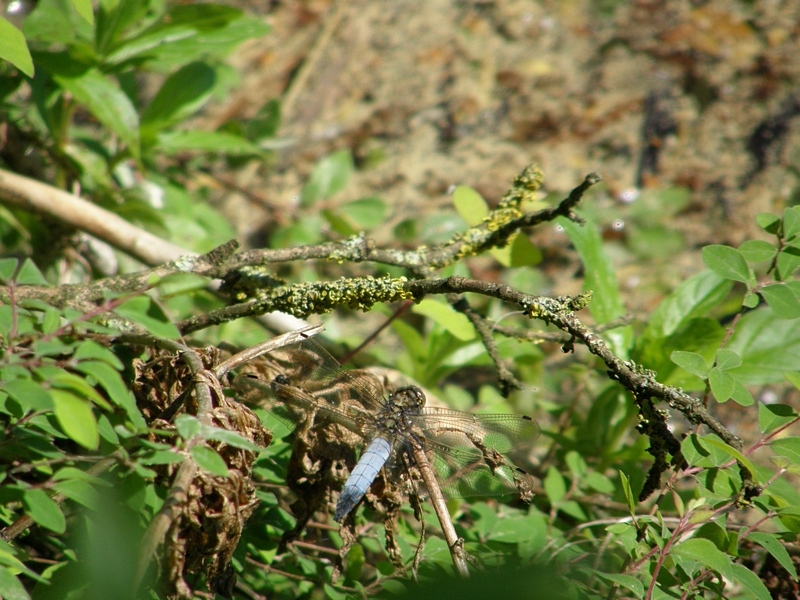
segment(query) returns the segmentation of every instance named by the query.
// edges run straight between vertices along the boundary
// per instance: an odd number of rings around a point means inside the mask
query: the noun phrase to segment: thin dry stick
[[[195,253],[173,244],[131,224],[117,215],[79,197],[38,181],[0,169],[0,200],[7,204],[15,205],[27,210],[50,217],[96,237],[127,253],[148,265],[154,265],[173,260],[185,255],[197,255]]]
[[[218,379],[222,379],[230,371],[262,355],[277,349],[314,336],[325,330],[321,324],[315,324],[276,337],[240,352],[221,363],[214,369],[214,373]]]
[[[17,206],[29,211],[49,217],[93,236],[151,266],[161,265],[161,270],[166,262],[177,261],[171,272],[195,272],[196,263],[192,259],[199,255],[195,252],[171,243],[133,225],[117,215],[79,197],[47,184],[8,171],[0,170],[0,202]],[[306,323],[288,315],[270,314],[258,317],[266,326],[282,331],[296,329]],[[61,286],[49,294],[67,294],[69,289],[80,290],[83,286]],[[118,276],[109,279],[118,280],[123,284],[124,277]],[[92,282],[91,286],[97,286],[102,282]],[[138,274],[131,274],[134,279]],[[215,285],[209,288],[214,291]]]
[[[309,78],[315,67],[323,57],[327,46],[347,11],[351,0],[345,0],[337,3],[333,13],[325,24],[313,47],[307,56],[299,71],[293,79],[281,102],[281,110],[283,117],[283,121],[287,123],[291,122],[295,105],[300,93],[304,89]]]
[[[463,542],[458,536],[450,519],[450,515],[437,480],[423,449],[418,445],[411,449],[414,460],[430,496],[431,503],[439,521],[454,564],[459,573],[463,577],[469,577],[469,573],[464,549]]]
[[[198,466],[188,454],[179,467],[163,506],[149,524],[144,536],[137,566],[133,589],[138,590],[152,558],[173,522],[179,517],[188,498],[187,492],[197,472]],[[198,403],[197,418],[205,425],[211,425],[211,412],[213,408],[211,392],[208,380],[211,376],[204,368],[202,360],[199,355],[190,348],[176,342],[162,340],[161,344],[171,345],[175,351],[179,352],[181,357],[194,374],[194,385]],[[196,437],[186,443],[187,450],[196,445],[203,442],[202,438]],[[207,377],[197,377],[203,373]]]

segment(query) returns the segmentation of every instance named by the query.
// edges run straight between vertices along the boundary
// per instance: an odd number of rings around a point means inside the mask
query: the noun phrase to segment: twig
[[[332,242],[315,246],[306,246],[277,250],[253,250],[239,253],[226,265],[231,269],[297,260],[326,259],[358,263],[367,261],[417,270],[428,268],[439,269],[454,263],[465,255],[478,254],[492,248],[505,246],[516,232],[523,228],[551,221],[560,215],[578,221],[573,209],[591,186],[603,179],[595,173],[590,173],[581,184],[572,190],[568,197],[555,206],[532,214],[523,214],[516,205],[511,209],[507,207],[494,210],[482,223],[455,237],[449,242],[433,247],[421,247],[412,251],[376,248],[370,240],[358,236],[344,242]],[[540,188],[542,175],[536,168],[528,167],[514,182],[503,200],[506,204],[519,203]],[[516,216],[509,218],[507,212],[513,212]]]
[[[336,4],[332,15],[326,21],[311,50],[306,57],[297,73],[290,83],[289,88],[284,94],[281,104],[282,119],[287,123],[291,122],[295,105],[300,93],[305,87],[308,80],[315,67],[324,55],[327,46],[347,11],[351,0],[342,0]]]
[[[131,224],[117,215],[79,197],[33,179],[0,169],[0,201],[53,218],[63,223],[88,233],[135,257],[148,265],[154,265],[173,260],[185,255],[197,255],[195,253],[173,244]]]
[[[453,296],[447,298],[454,308],[465,315],[473,325],[480,336],[484,346],[497,369],[499,386],[502,396],[507,398],[513,389],[523,389],[523,384],[516,378],[508,367],[506,361],[501,358],[496,344],[493,337],[493,331],[484,317],[475,311],[463,297]]]
[[[284,334],[240,352],[221,363],[215,368],[214,373],[218,379],[222,379],[229,372],[237,367],[273,350],[292,344],[298,341],[312,337],[324,330],[321,324],[307,326],[301,329]]]
[[[554,325],[569,334],[573,339],[581,341],[590,351],[605,362],[614,378],[635,395],[643,397],[651,396],[667,402],[673,407],[681,411],[691,422],[704,424],[727,443],[737,449],[743,448],[743,441],[732,434],[707,411],[700,401],[673,387],[655,381],[655,374],[629,361],[623,361],[615,356],[600,337],[593,333],[575,317],[574,312],[588,304],[588,296],[547,298],[525,294],[505,285],[473,280],[461,277],[451,277],[446,279],[407,282],[407,287],[416,297],[431,293],[459,293],[472,292],[494,297],[518,305],[532,318],[538,318]]]
[[[295,540],[290,543],[290,545],[300,548],[311,550],[322,553],[329,554],[336,556],[339,554],[338,550],[306,542]]]
[[[439,521],[454,564],[459,573],[463,577],[469,577],[469,574],[463,542],[458,536],[451,521],[448,509],[442,494],[436,477],[424,451],[418,444],[412,448],[412,454],[421,477],[427,489],[431,503]]]
[[[198,470],[198,465],[188,454],[179,467],[163,505],[159,511],[149,523],[143,538],[133,586],[135,590],[139,588],[151,560],[158,546],[162,543],[167,532],[173,523],[180,515],[188,499],[188,490]],[[205,425],[211,425],[213,404],[208,378],[214,376],[205,370],[201,357],[189,347],[170,340],[159,340],[159,345],[169,348],[178,353],[194,375],[193,381],[197,400],[197,418]],[[199,436],[187,441],[185,448],[189,449],[204,441]],[[206,377],[198,376],[206,373]]]
[[[408,300],[395,310],[391,316],[374,331],[368,336],[364,340],[359,346],[340,359],[339,362],[342,366],[346,364],[366,347],[385,329],[395,320],[404,314],[413,303],[413,301]]]

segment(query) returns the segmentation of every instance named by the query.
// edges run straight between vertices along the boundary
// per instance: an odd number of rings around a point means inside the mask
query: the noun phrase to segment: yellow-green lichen
[[[552,298],[544,297],[532,297],[522,302],[522,307],[525,314],[532,318],[537,318],[547,320],[551,320],[559,316],[563,316],[581,310],[590,304],[593,294],[591,290],[577,296],[561,296]]]
[[[544,175],[536,166],[529,166],[518,176],[513,180],[511,189],[504,195],[498,206],[487,215],[480,223],[453,237],[445,246],[451,246],[456,244],[460,246],[454,260],[467,256],[479,254],[491,247],[502,248],[512,241],[518,232],[512,232],[507,236],[503,238],[496,235],[503,227],[524,216],[521,206],[526,202],[533,202],[536,198],[536,193],[541,187]]]
[[[342,243],[333,251],[329,255],[328,260],[337,262],[339,264],[351,261],[359,261],[364,259],[366,239],[365,234],[362,232],[357,235],[352,236]]]
[[[243,302],[248,299],[261,297],[278,287],[286,284],[285,280],[275,277],[268,265],[242,266],[224,279],[221,290],[238,302]]]
[[[412,294],[405,289],[406,278],[375,278],[371,277],[351,278],[342,278],[332,282],[301,283],[283,286],[267,291],[259,303],[259,312],[282,311],[302,318],[312,314],[322,314],[330,312],[337,307],[344,306],[365,311],[369,310],[377,302],[393,302],[413,298]]]

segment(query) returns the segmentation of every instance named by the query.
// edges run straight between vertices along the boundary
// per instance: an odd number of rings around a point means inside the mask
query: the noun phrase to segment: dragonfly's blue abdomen
[[[351,511],[364,495],[391,454],[391,447],[388,441],[378,436],[371,442],[348,478],[339,499],[335,513],[334,520],[338,522]]]

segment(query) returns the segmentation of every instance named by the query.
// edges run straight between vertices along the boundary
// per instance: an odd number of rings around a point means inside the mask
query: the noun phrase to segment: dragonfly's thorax
[[[399,388],[388,399],[385,404],[384,409],[376,418],[376,424],[381,433],[395,434],[405,432],[411,429],[413,416],[420,415],[425,403],[425,396],[419,388],[414,386]]]

